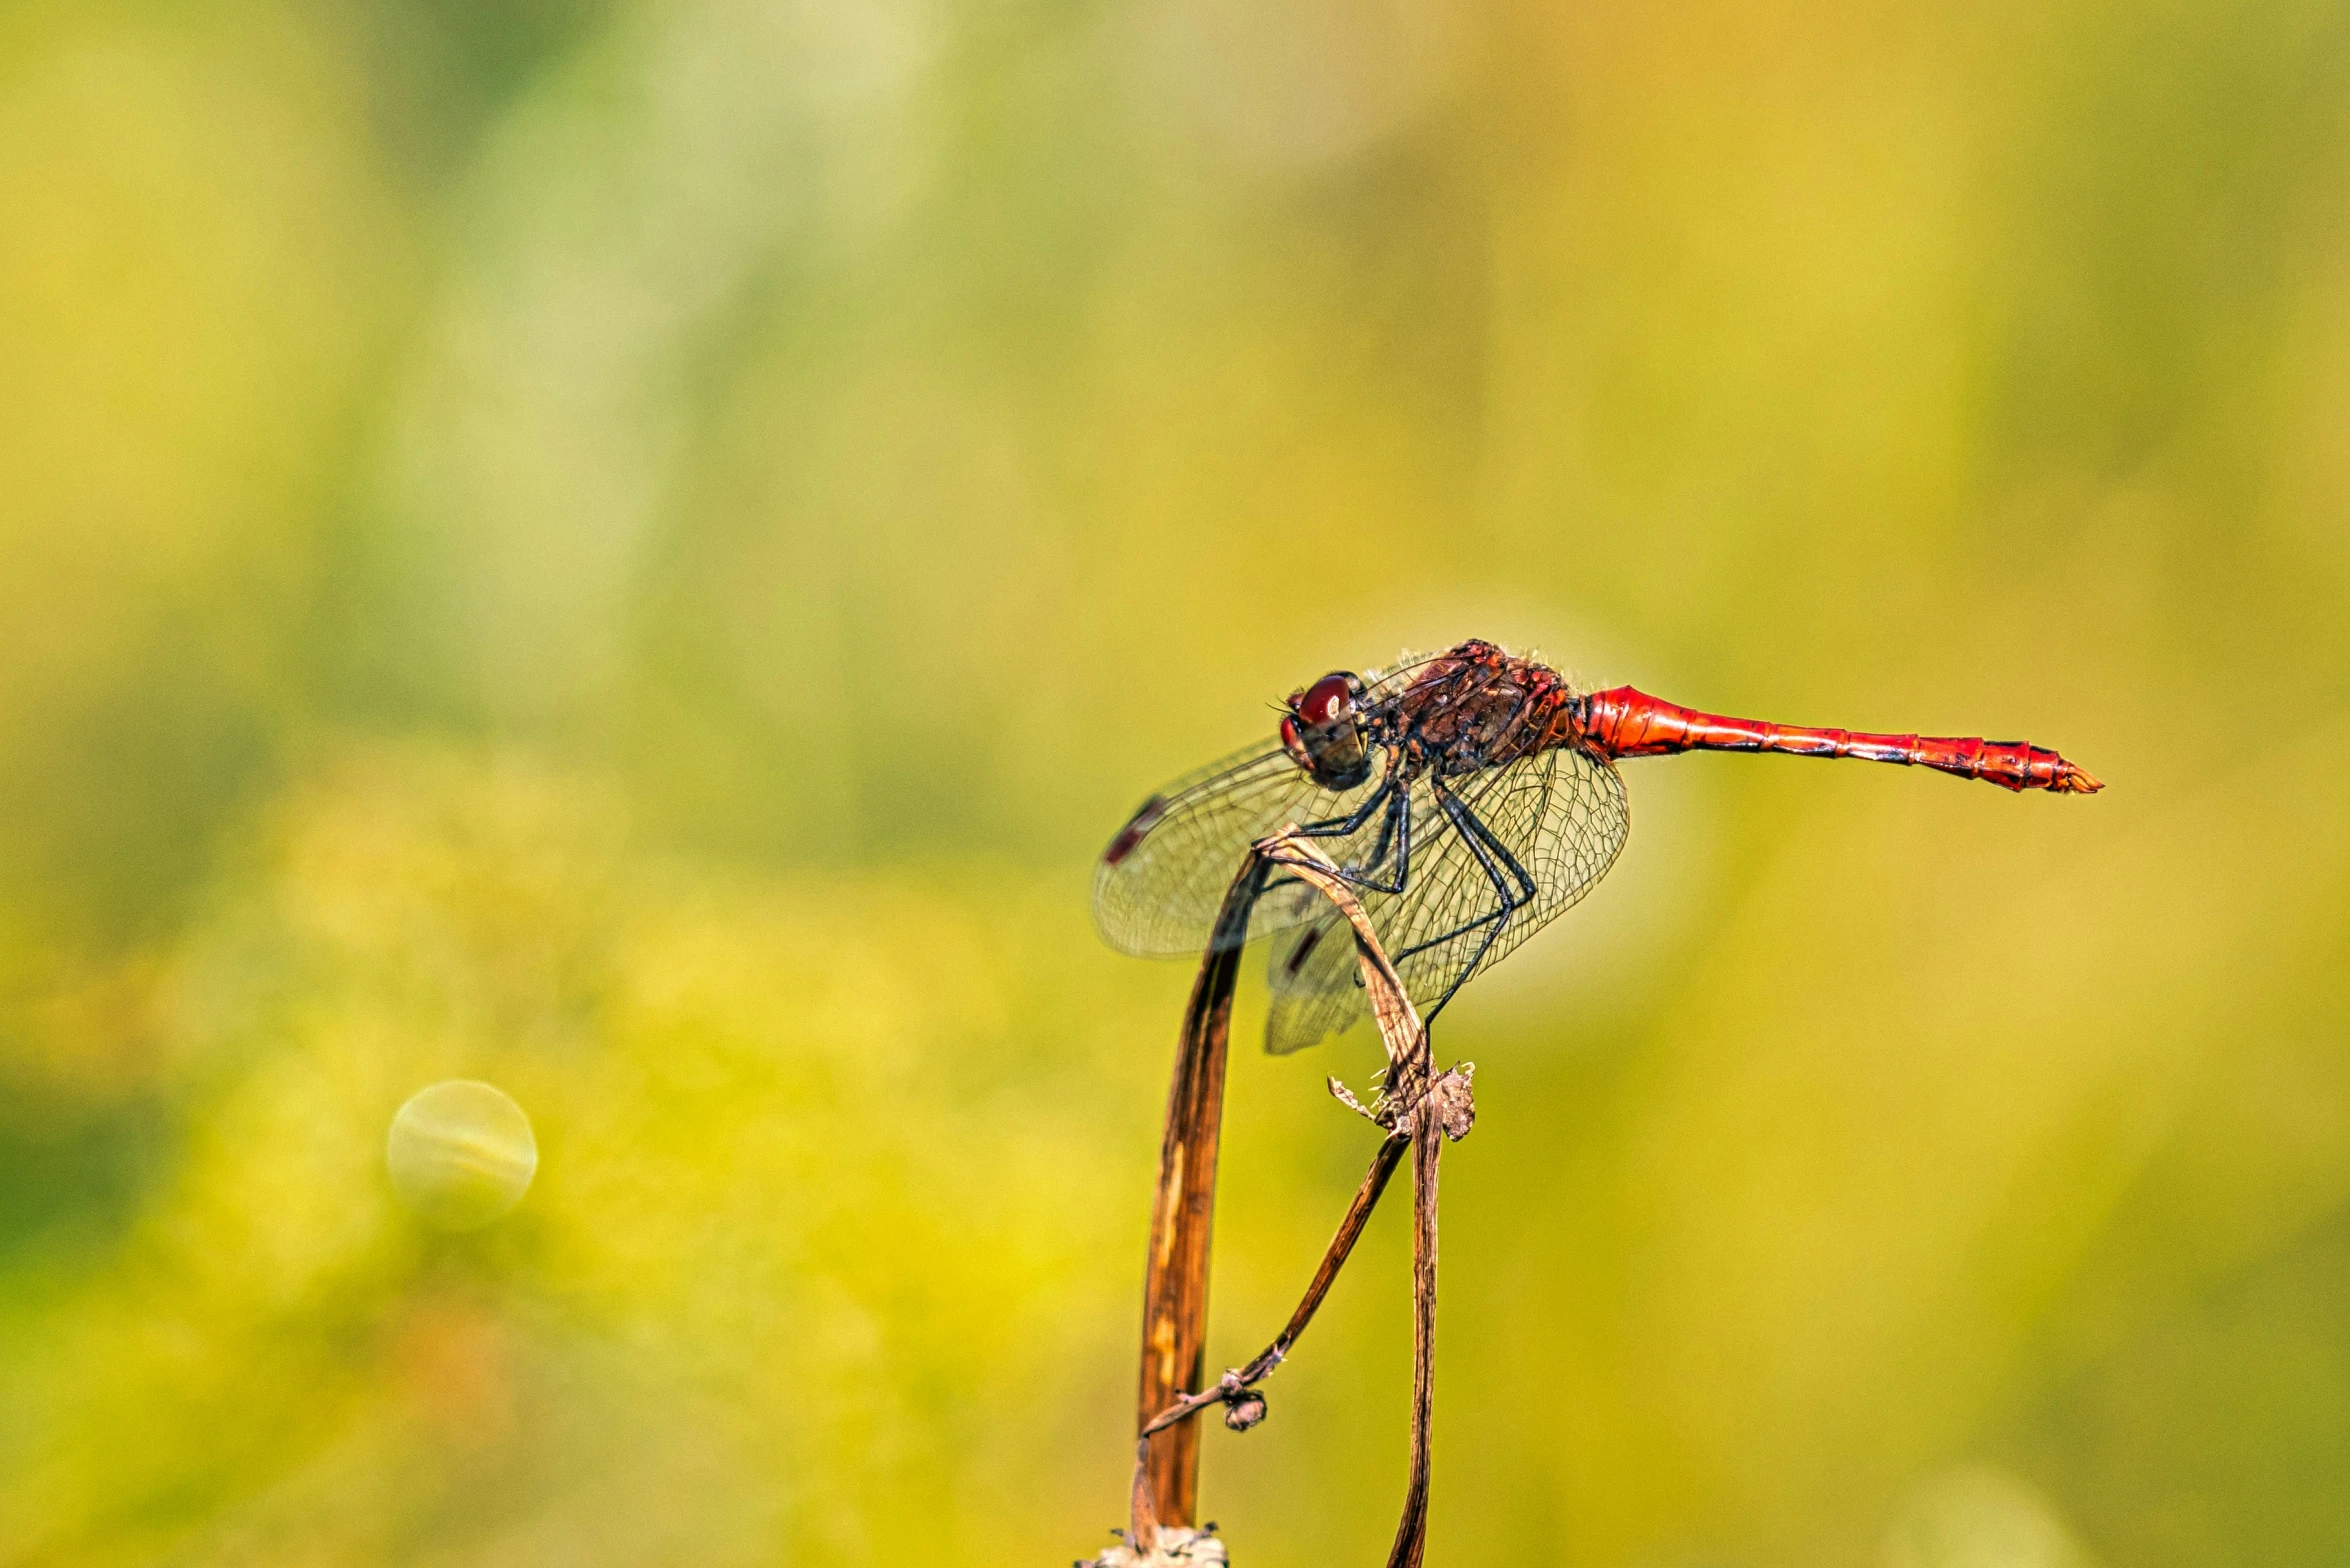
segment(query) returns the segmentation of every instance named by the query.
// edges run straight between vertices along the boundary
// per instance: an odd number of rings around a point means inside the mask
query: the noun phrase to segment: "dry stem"
[[[1190,1001],[1170,1097],[1147,1273],[1137,1461],[1130,1532],[1103,1562],[1223,1561],[1221,1542],[1191,1528],[1196,1500],[1197,1427],[1188,1419],[1210,1404],[1225,1404],[1227,1425],[1242,1431],[1261,1420],[1266,1406],[1253,1387],[1280,1365],[1316,1314],[1408,1146],[1414,1155],[1415,1213],[1414,1252],[1415,1352],[1410,1480],[1389,1568],[1419,1568],[1425,1543],[1433,1390],[1437,1167],[1443,1141],[1465,1136],[1474,1120],[1469,1064],[1436,1074],[1425,1029],[1351,888],[1332,861],[1291,828],[1254,846],[1227,894]],[[1331,1092],[1388,1133],[1302,1298],[1278,1337],[1246,1366],[1227,1372],[1213,1387],[1180,1393],[1199,1383],[1203,1364],[1208,1251],[1232,994],[1250,916],[1275,866],[1322,891],[1353,927],[1365,989],[1389,1059],[1382,1091],[1367,1110],[1333,1078]]]

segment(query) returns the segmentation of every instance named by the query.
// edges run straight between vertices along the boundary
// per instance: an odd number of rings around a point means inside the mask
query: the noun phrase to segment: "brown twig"
[[[1439,1160],[1444,1141],[1464,1137],[1475,1120],[1468,1065],[1438,1076],[1434,1071],[1426,1031],[1361,907],[1335,868],[1310,842],[1291,840],[1270,857],[1323,892],[1353,925],[1366,988],[1391,1063],[1380,1103],[1369,1114],[1412,1141],[1415,1195],[1413,1291],[1415,1315],[1411,1447],[1406,1499],[1388,1561],[1389,1568],[1419,1568],[1424,1555],[1431,1470]]]
[[[1138,1396],[1138,1429],[1202,1376],[1209,1251],[1232,996],[1250,916],[1270,874],[1270,863],[1254,849],[1227,892],[1187,1008],[1166,1117],[1145,1281],[1143,1340]],[[1134,1527],[1139,1543],[1148,1550],[1162,1524],[1190,1526],[1196,1517],[1197,1431],[1189,1426],[1146,1442]]]
[[[1425,1546],[1430,1482],[1437,1260],[1437,1180],[1444,1130],[1438,1117],[1421,1120],[1413,1138],[1415,1201],[1413,1288],[1415,1318],[1410,1466],[1405,1503],[1388,1560],[1388,1568],[1420,1568]]]
[[[1426,1031],[1363,909],[1334,863],[1291,828],[1255,845],[1227,893],[1186,1014],[1165,1129],[1145,1291],[1145,1325],[1131,1527],[1121,1561],[1223,1560],[1221,1543],[1191,1528],[1196,1500],[1198,1429],[1188,1419],[1210,1404],[1225,1403],[1227,1425],[1242,1431],[1261,1420],[1266,1406],[1253,1387],[1283,1362],[1326,1297],[1408,1146],[1415,1156],[1415,1355],[1410,1482],[1389,1568],[1419,1568],[1425,1543],[1433,1385],[1437,1165],[1442,1141],[1464,1137],[1475,1121],[1468,1063],[1438,1075],[1433,1068]],[[1366,993],[1389,1060],[1381,1092],[1366,1109],[1333,1078],[1331,1092],[1388,1133],[1296,1309],[1276,1340],[1249,1363],[1195,1393],[1203,1365],[1208,1252],[1232,995],[1250,916],[1276,866],[1321,891],[1352,925]]]
[[[1227,1406],[1226,1423],[1236,1430],[1245,1430],[1262,1418],[1264,1406],[1261,1396],[1250,1402],[1248,1392],[1279,1366],[1303,1334],[1338,1275],[1411,1139],[1393,1134],[1380,1145],[1356,1195],[1290,1319],[1277,1338],[1245,1366],[1226,1372],[1216,1385],[1188,1395],[1163,1410],[1143,1428],[1146,1438],[1220,1401]]]

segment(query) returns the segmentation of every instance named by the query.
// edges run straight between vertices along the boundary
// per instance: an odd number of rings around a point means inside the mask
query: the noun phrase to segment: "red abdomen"
[[[1701,712],[1665,702],[1626,686],[1588,695],[1571,705],[1571,733],[1556,737],[1612,758],[1704,750],[1762,751],[1918,765],[2016,790],[2040,789],[2061,793],[2094,793],[2103,787],[2101,781],[2053,751],[2018,741],[1997,742],[1974,738],[1893,735],[1788,726]]]

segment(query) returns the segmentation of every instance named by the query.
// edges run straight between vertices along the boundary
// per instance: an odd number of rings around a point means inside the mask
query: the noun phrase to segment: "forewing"
[[[1424,780],[1413,787],[1411,871],[1400,894],[1359,889],[1359,896],[1416,1006],[1425,1008],[1444,996],[1470,965],[1487,968],[1587,893],[1609,869],[1627,837],[1628,810],[1620,778],[1609,764],[1562,747],[1449,783],[1449,789],[1533,879],[1534,897],[1509,914],[1479,954],[1492,924],[1473,924],[1503,907],[1493,880]],[[1306,918],[1303,910],[1270,946],[1267,1048],[1278,1054],[1304,1048],[1351,1026],[1367,1012],[1349,935],[1333,914]],[[1333,852],[1343,866],[1350,856]]]
[[[1268,743],[1187,776],[1148,800],[1107,848],[1097,870],[1093,906],[1099,931],[1115,949],[1141,956],[1171,956],[1198,952],[1206,946],[1223,899],[1251,844],[1288,824],[1321,821],[1344,814],[1378,784],[1376,778],[1344,794],[1322,788],[1275,743]],[[1300,918],[1312,911],[1283,899],[1260,904],[1251,933],[1279,929],[1291,910]]]

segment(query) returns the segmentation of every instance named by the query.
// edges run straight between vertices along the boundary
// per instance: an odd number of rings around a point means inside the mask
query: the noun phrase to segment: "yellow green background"
[[[2034,739],[2107,778],[2097,799],[2030,798],[1893,769],[1715,756],[1628,763],[1635,831],[1610,881],[1444,1015],[1438,1050],[1479,1063],[1480,1126],[1446,1161],[1434,1565],[2288,1568],[2350,1557],[2350,10],[2338,3],[1263,0],[25,0],[0,11],[0,1563],[17,1566],[1065,1563],[1124,1516],[1142,1229],[1185,968],[1117,958],[1089,928],[1091,857],[1157,782],[1268,731],[1272,701],[1319,673],[1477,634],[1679,701],[1792,722]],[[1204,1496],[1244,1565],[1376,1562],[1403,1482],[1409,1332],[1402,1211],[1382,1215],[1254,1433],[1207,1435]],[[1241,1360],[1285,1314],[1369,1149],[1320,1081],[1376,1061],[1361,1038],[1295,1060],[1235,1059],[1210,1362]],[[511,1218],[468,1237],[430,1234],[393,1203],[382,1140],[404,1098],[450,1076],[497,1082],[536,1120],[540,1176]]]

